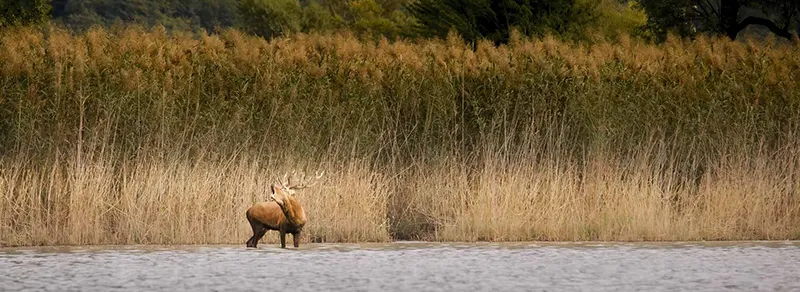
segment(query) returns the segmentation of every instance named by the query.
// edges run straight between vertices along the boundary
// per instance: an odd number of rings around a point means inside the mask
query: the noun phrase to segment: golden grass
[[[800,58],[798,45],[753,44],[706,38],[690,41],[671,38],[663,45],[651,45],[621,35],[618,41],[576,45],[551,38],[525,39],[515,34],[510,45],[498,47],[481,42],[474,51],[458,39],[366,43],[346,34],[296,36],[268,41],[233,30],[197,37],[169,34],[164,30],[129,27],[112,30],[95,29],[76,35],[54,28],[39,30],[28,28],[0,30],[0,245],[243,243],[251,234],[243,213],[251,203],[262,200],[275,176],[294,170],[328,171],[323,183],[298,195],[309,216],[305,241],[336,242],[384,241],[395,239],[465,240],[715,240],[800,238]]]
[[[433,185],[413,195],[413,205],[436,226],[434,239],[446,241],[517,241],[534,240],[557,241],[665,241],[772,239],[797,238],[797,199],[786,195],[796,191],[797,184],[784,181],[783,173],[798,173],[797,164],[774,166],[765,165],[736,167],[703,178],[698,186],[682,187],[677,183],[658,179],[651,166],[614,164],[614,159],[599,159],[590,162],[583,170],[569,169],[558,170],[560,166],[531,163],[500,163],[496,159],[480,169],[466,170],[455,164],[428,169],[425,175],[413,176],[420,190],[431,178],[447,182]]]
[[[69,162],[65,165],[55,165],[39,168],[14,166],[18,162],[4,163],[3,171],[2,240],[3,245],[108,244],[181,244],[238,243],[251,235],[250,227],[244,218],[245,211],[254,202],[266,200],[269,184],[282,174],[276,169],[268,169],[257,159],[243,158],[223,163],[189,163],[177,161],[134,161],[115,169],[102,159],[88,161],[82,166]],[[381,186],[381,179],[373,174],[361,172],[359,166],[351,165],[340,170],[332,169],[333,173],[324,179],[324,185],[301,192],[298,198],[308,210],[310,221],[306,228],[311,240],[336,242],[385,241],[389,238],[385,215],[387,193]],[[264,240],[274,242],[279,238],[275,235],[269,235]]]

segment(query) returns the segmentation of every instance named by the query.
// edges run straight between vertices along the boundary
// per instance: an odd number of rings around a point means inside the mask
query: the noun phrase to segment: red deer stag
[[[281,248],[286,248],[285,239],[286,233],[291,233],[293,236],[293,243],[295,248],[299,247],[300,234],[307,221],[306,215],[301,205],[294,197],[295,191],[301,189],[313,186],[325,172],[316,175],[311,184],[307,184],[305,180],[305,176],[301,175],[300,180],[296,183],[292,185],[292,173],[287,182],[287,176],[284,175],[283,180],[277,184],[271,184],[271,190],[270,201],[266,202],[259,202],[250,207],[246,212],[246,216],[252,228],[253,235],[247,242],[247,247],[257,248],[258,242],[268,230],[277,230],[280,234]]]

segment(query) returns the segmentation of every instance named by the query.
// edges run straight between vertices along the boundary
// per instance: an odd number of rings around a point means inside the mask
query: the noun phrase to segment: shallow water
[[[149,246],[0,249],[0,290],[6,291],[280,291],[287,288],[293,291],[800,291],[800,242],[738,242],[734,243],[636,243],[543,244],[539,243],[463,244],[459,243],[315,244],[302,245],[300,249],[283,250],[269,244],[262,244],[259,250],[247,249],[243,246],[177,246],[159,247]]]

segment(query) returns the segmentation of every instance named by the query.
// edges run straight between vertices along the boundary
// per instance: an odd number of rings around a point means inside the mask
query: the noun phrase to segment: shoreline
[[[496,246],[513,248],[518,247],[603,247],[616,246],[671,247],[696,246],[709,247],[732,246],[745,246],[749,245],[773,247],[784,246],[800,246],[800,240],[748,240],[690,241],[511,241],[499,242],[481,241],[475,242],[453,241],[401,241],[375,242],[334,242],[301,244],[301,251],[305,247],[351,247],[355,246],[369,248],[393,246],[398,247],[485,247]],[[176,244],[172,245],[158,244],[86,245],[1,246],[0,251],[19,250],[141,250],[180,250],[204,248],[235,248],[239,247],[250,250],[279,249],[279,245],[270,243],[266,244],[262,243],[260,248],[254,249],[246,248],[244,244],[235,244],[222,243],[218,244]],[[296,250],[291,247],[285,250]]]

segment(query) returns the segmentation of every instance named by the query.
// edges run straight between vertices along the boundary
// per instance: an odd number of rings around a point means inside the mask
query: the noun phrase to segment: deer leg
[[[295,232],[297,233],[292,233],[293,237],[293,244],[295,248],[297,248],[299,247],[300,239],[300,232]]]
[[[253,240],[255,236],[255,234],[249,238],[246,243],[246,247],[251,248],[249,247],[253,247],[252,243],[251,243]]]
[[[280,236],[281,248],[285,248],[286,247],[285,242],[286,232],[284,230],[280,230]]]
[[[265,229],[263,225],[259,223],[252,220],[249,220],[253,232],[253,236],[247,241],[247,247],[256,247],[257,243],[261,236],[259,236],[259,232],[262,232],[264,228]],[[248,219],[250,219],[249,216]]]
[[[259,231],[255,234],[254,235],[254,240],[252,243],[254,248],[257,247],[258,242],[265,234],[268,229],[264,226],[262,226]]]

